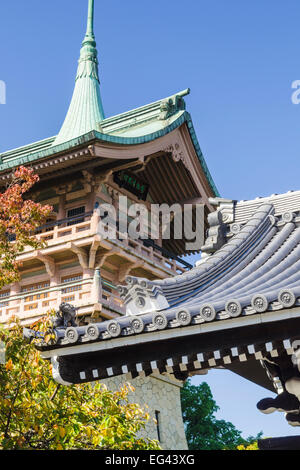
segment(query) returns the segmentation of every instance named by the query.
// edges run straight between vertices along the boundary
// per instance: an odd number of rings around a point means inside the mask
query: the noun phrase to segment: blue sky
[[[300,4],[297,0],[243,0],[186,0],[153,0],[149,2],[137,0],[112,0],[108,2],[95,0],[96,8],[95,32],[99,51],[103,103],[107,117],[152,102],[190,86],[192,95],[186,97],[187,109],[191,113],[201,147],[214,180],[223,198],[246,199],[299,189],[300,119],[300,107],[291,103],[292,82],[300,78],[299,42],[300,36],[299,18]],[[48,2],[37,0],[14,0],[14,2],[2,2],[0,21],[0,79],[7,83],[7,105],[0,105],[0,152],[36,141],[57,134],[64,119],[72,94],[80,46],[85,32],[87,0],[52,0]],[[264,416],[256,412],[255,403],[270,393],[225,371],[212,371],[204,378],[210,385],[221,410],[217,416],[230,420],[247,435],[263,430],[267,436],[296,434],[300,432],[288,426],[282,415]]]

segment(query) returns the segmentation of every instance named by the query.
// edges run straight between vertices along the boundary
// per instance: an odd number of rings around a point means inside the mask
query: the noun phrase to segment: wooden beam
[[[70,245],[70,249],[76,254],[77,254],[79,262],[82,268],[87,269],[88,267],[88,256],[84,249],[76,246],[75,244],[71,242]]]
[[[90,249],[89,256],[89,268],[92,269],[95,267],[95,263],[97,251],[100,245],[101,240],[99,236],[96,236],[93,241]]]
[[[126,278],[130,273],[132,270],[132,269],[145,267],[146,263],[142,261],[140,262],[133,262],[135,263],[130,262],[125,264],[120,267],[119,272],[119,282],[124,282]]]
[[[55,275],[55,271],[56,267],[55,262],[53,259],[48,256],[44,255],[42,255],[40,251],[36,251],[35,253],[35,257],[39,260],[43,262],[46,268],[47,273],[50,277],[54,277]]]
[[[101,268],[105,263],[107,259],[108,258],[114,255],[119,253],[120,251],[120,249],[119,248],[116,248],[112,249],[102,255],[100,260],[101,261],[97,262],[97,267]]]

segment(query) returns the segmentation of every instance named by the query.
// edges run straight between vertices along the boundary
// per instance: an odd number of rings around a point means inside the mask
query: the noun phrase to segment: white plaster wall
[[[154,374],[148,377],[138,377],[135,379],[128,380],[126,375],[100,381],[107,386],[109,390],[114,391],[126,382],[129,382],[135,388],[135,392],[130,392],[129,397],[130,402],[137,403],[143,407],[148,404],[148,411],[151,417],[145,428],[141,433],[141,437],[147,437],[151,439],[158,439],[157,428],[155,421],[155,411],[160,411],[160,433],[161,439],[160,444],[164,450],[184,450],[188,449],[183,424],[180,397],[181,382],[174,379],[167,375],[165,376]]]

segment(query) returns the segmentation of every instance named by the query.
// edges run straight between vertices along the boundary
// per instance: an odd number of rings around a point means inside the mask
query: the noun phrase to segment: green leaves
[[[197,386],[192,385],[189,379],[184,385],[181,391],[181,402],[183,414],[183,419],[185,426],[188,445],[190,450],[236,450],[238,446],[246,446],[250,445],[256,440],[261,437],[261,434],[255,437],[250,437],[246,440],[242,438],[241,432],[237,430],[233,424],[224,420],[217,420],[215,414],[219,408],[214,400],[209,385],[204,382]]]
[[[0,366],[0,449],[54,449],[58,450],[71,449],[118,449],[125,450],[156,449],[160,448],[156,441],[137,438],[137,434],[149,419],[148,415],[139,405],[128,403],[128,393],[131,388],[130,384],[126,384],[118,391],[113,393],[100,383],[93,384],[76,385],[68,387],[58,385],[53,379],[50,364],[42,359],[32,343],[27,345],[22,338],[22,328],[17,318],[9,329],[3,329],[2,335],[6,345],[7,362],[5,366]],[[45,317],[40,323],[33,326],[37,331],[47,331],[49,327],[49,318]]]

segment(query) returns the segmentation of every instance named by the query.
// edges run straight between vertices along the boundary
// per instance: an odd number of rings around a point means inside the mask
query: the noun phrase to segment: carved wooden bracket
[[[101,240],[99,236],[96,236],[93,241],[90,249],[89,256],[89,268],[92,269],[95,267],[95,263],[96,255],[98,249],[100,245]]]
[[[53,259],[48,256],[44,255],[39,251],[36,251],[35,254],[37,259],[41,261],[45,264],[45,266],[47,273],[50,277],[54,277],[55,275],[55,271],[56,267],[55,262]]]
[[[121,266],[119,270],[119,280],[120,282],[124,282],[126,278],[130,273],[132,269],[139,268],[143,267],[146,263],[141,261],[142,262],[134,262],[136,263],[129,262]]]
[[[182,161],[186,168],[189,168],[189,165],[183,150],[178,142],[174,143],[176,144],[172,144],[165,148],[164,147],[164,152],[167,153],[171,154],[172,156],[173,161],[177,163],[180,161]]]
[[[70,248],[76,255],[77,253],[78,259],[80,264],[83,269],[87,269],[88,267],[88,256],[84,249],[76,246],[75,244],[71,242],[70,244]]]
[[[97,262],[97,267],[101,268],[105,263],[107,259],[115,254],[120,252],[120,250],[119,248],[115,248],[115,249],[110,250],[104,253],[101,257],[101,258],[99,262]]]

